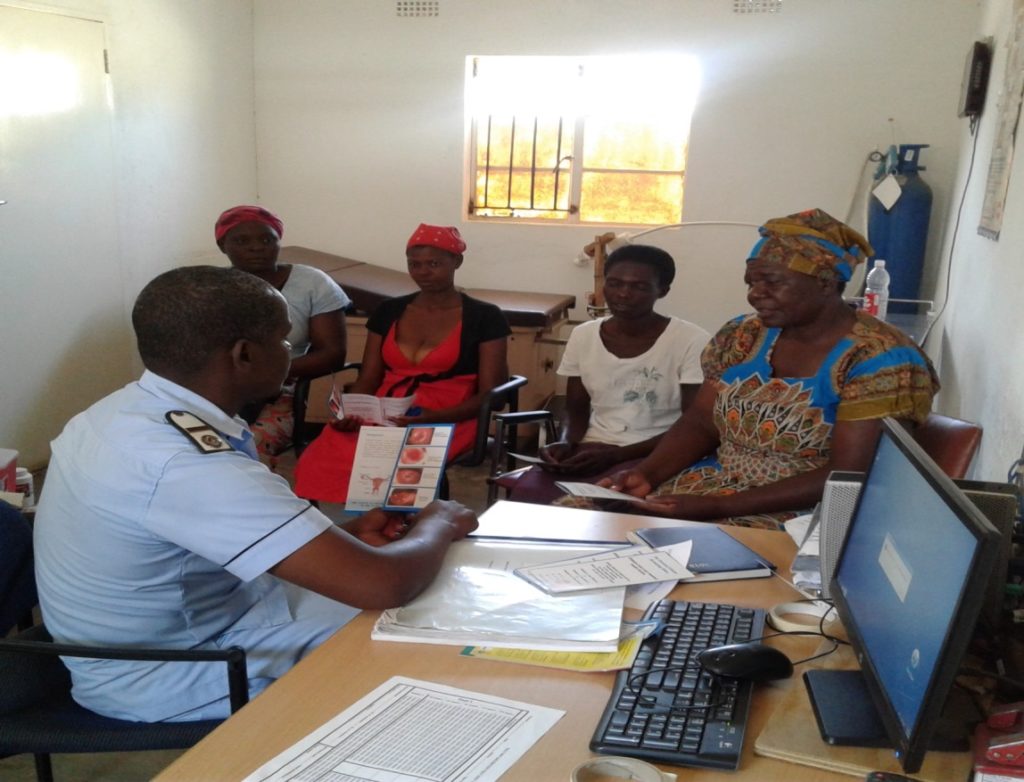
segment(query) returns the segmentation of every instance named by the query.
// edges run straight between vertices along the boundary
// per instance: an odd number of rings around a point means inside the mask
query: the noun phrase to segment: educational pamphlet
[[[584,482],[571,482],[557,481],[554,485],[569,495],[597,499],[604,499],[634,502],[644,502],[645,498],[632,495]]]
[[[761,557],[748,547],[714,524],[690,523],[677,526],[639,529],[629,533],[628,538],[641,541],[654,548],[668,547],[687,541],[692,543],[692,550],[687,566],[693,575],[686,580],[697,581],[723,580],[768,577],[776,566]]]
[[[378,507],[398,511],[413,511],[421,509],[436,498],[443,475],[447,452],[454,428],[453,424],[425,424],[400,428],[392,427],[364,426],[360,428],[348,491],[346,511],[363,511]]]
[[[347,416],[360,417],[365,423],[386,426],[396,426],[390,421],[392,417],[404,415],[412,405],[414,397],[410,396],[401,398],[381,397],[365,394],[342,393],[335,387],[330,395],[328,406],[334,416],[339,420]]]
[[[518,453],[510,451],[507,454],[517,460],[531,464],[547,464],[541,457]]]

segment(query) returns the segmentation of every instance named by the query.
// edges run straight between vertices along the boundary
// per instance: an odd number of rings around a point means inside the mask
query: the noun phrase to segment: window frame
[[[480,163],[480,127],[485,121],[488,125],[488,143],[492,134],[491,127],[497,117],[508,117],[505,127],[520,126],[524,114],[535,125],[546,116],[538,112],[517,111],[514,105],[501,114],[476,111],[470,100],[473,79],[478,78],[478,61],[490,59],[513,59],[513,56],[469,55],[467,59],[466,130],[464,182],[466,188],[465,219],[476,222],[585,226],[622,225],[647,227],[680,221],[682,217],[689,154],[692,105],[686,115],[681,143],[681,169],[610,168],[604,166],[586,167],[583,162],[588,120],[596,114],[585,109],[569,112],[557,112],[560,123],[573,125],[572,155],[561,154],[556,169],[569,174],[567,206],[560,208],[556,205],[560,186],[554,192],[555,205],[551,208],[539,208],[535,201],[531,207],[512,206],[511,199],[515,174],[520,173],[535,179],[538,171],[546,170],[536,165],[536,131],[534,131],[532,166],[515,165],[515,147],[510,145],[508,159],[497,166],[490,162]],[[675,210],[675,217],[639,222],[626,219],[583,219],[583,184],[585,175],[591,173],[625,177],[638,176],[670,176],[679,178],[681,196],[678,204],[671,205]],[[493,169],[509,173],[508,196],[502,204],[477,203],[480,177]],[[552,59],[574,62],[579,70],[580,80],[578,90],[582,95],[589,87],[584,81],[587,61],[613,58],[593,57],[561,57]],[[693,94],[695,99],[699,70],[689,65],[692,70],[688,75],[694,83]],[[479,214],[483,210],[500,210],[508,214]],[[653,112],[647,123],[656,126],[657,120]],[[553,212],[560,212],[564,216],[549,216]],[[485,199],[490,189],[484,184]]]

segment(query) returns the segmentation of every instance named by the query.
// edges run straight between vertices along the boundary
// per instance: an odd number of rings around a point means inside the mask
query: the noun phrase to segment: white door
[[[0,270],[0,446],[20,451],[19,464],[36,469],[48,460],[50,442],[69,418],[129,378],[133,353],[118,251],[110,98],[104,56],[103,23],[50,13],[0,6],[0,202]]]

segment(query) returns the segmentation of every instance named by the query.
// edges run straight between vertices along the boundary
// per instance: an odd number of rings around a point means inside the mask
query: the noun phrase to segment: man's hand
[[[376,507],[364,514],[341,525],[343,529],[359,539],[366,544],[377,547],[383,546],[404,536],[410,526],[410,515],[402,513],[391,513]]]
[[[451,540],[459,540],[478,528],[478,520],[476,514],[468,508],[455,501],[435,500],[429,504],[418,513],[411,517],[411,530],[420,525],[441,523],[449,525],[451,529]]]

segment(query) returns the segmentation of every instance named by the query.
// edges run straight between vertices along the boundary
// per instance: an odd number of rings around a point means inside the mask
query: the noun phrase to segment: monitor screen
[[[868,692],[905,771],[917,771],[974,628],[998,547],[998,532],[928,457],[897,422],[886,420],[872,465],[861,490],[832,581],[831,592],[858,659]]]

